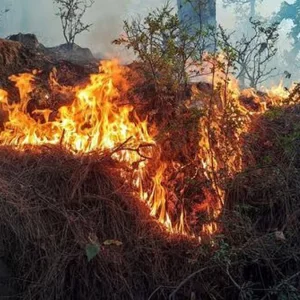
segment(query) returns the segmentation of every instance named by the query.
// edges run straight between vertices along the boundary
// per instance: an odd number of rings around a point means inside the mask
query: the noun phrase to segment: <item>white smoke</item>
[[[122,31],[123,20],[139,14],[144,16],[149,10],[163,5],[166,0],[95,0],[95,4],[87,13],[85,17],[85,22],[94,24],[90,32],[86,32],[80,35],[75,42],[84,47],[90,47],[96,53],[98,52],[105,56],[113,56],[117,55],[124,56],[124,52],[119,53],[120,50],[111,45],[111,41],[119,36]],[[52,0],[0,0],[3,4],[2,7],[9,7],[10,11],[5,15],[0,26],[0,35],[3,37],[20,32],[28,32],[35,33],[43,44],[47,46],[51,46],[64,43],[60,23],[60,19],[55,14],[56,10]],[[219,23],[226,28],[233,29],[235,24],[234,10],[230,8],[223,9],[222,0],[217,0],[217,18]],[[270,15],[280,7],[281,0],[265,0],[259,7],[259,11],[264,15]],[[171,0],[171,4],[176,7],[176,0]],[[287,2],[294,2],[292,0]]]

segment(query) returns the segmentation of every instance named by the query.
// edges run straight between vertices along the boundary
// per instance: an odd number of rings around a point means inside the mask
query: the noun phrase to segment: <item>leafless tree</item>
[[[246,79],[249,83],[250,87],[255,88],[260,84],[264,82],[274,75],[275,68],[270,67],[270,63],[275,56],[278,50],[276,46],[278,41],[279,34],[278,33],[278,23],[275,23],[269,26],[265,26],[259,21],[250,20],[253,29],[253,33],[250,37],[244,36],[239,40],[235,42],[231,40],[231,35],[226,34],[225,30],[220,27],[219,39],[221,47],[225,48],[233,53],[234,59],[238,67],[239,73],[238,71],[237,77],[243,87],[246,85]]]
[[[61,21],[62,29],[64,37],[69,48],[72,49],[74,45],[76,37],[81,33],[85,31],[88,31],[92,24],[85,24],[82,20],[88,8],[89,8],[93,5],[95,0],[53,0],[58,7],[58,11],[57,15],[60,17]]]
[[[256,6],[259,2],[263,2],[265,0],[223,0],[223,4],[225,7],[233,5],[236,5],[236,9],[239,11],[245,6],[250,6],[248,7],[249,13],[249,17],[253,18],[256,17]]]

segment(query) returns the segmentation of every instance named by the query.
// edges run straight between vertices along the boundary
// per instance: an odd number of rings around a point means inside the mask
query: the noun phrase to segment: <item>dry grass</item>
[[[231,274],[237,284],[234,289],[240,299],[300,299],[300,293],[300,249],[300,166],[299,162],[300,130],[300,110],[298,106],[281,109],[273,109],[264,116],[257,120],[252,132],[248,135],[245,147],[245,159],[248,163],[248,167],[234,179],[229,191],[226,210],[224,210],[222,221],[226,243],[231,250],[226,254],[230,257],[229,264],[233,261],[238,262],[238,266],[231,268]],[[256,162],[249,165],[249,161]]]
[[[119,170],[124,167],[111,160],[110,155],[97,153],[84,156],[75,156],[55,147],[44,147],[21,152],[6,148],[0,148],[0,239],[1,251],[15,273],[14,283],[20,292],[20,299],[132,299],[136,300],[231,299],[247,300],[300,299],[300,223],[300,162],[299,157],[300,135],[300,111],[298,106],[284,110],[273,110],[257,120],[252,131],[246,138],[244,153],[247,169],[236,177],[228,188],[226,206],[219,221],[222,235],[213,236],[213,243],[204,243],[200,246],[193,240],[168,235],[149,215],[148,208],[131,194],[132,190],[119,175]],[[193,144],[193,132],[188,134],[183,131],[190,129],[183,119],[179,127],[171,128],[184,143],[193,146],[186,148],[177,143],[166,141],[163,147],[165,153],[171,153],[186,164],[195,151]],[[86,246],[92,243],[98,244],[100,248],[99,254],[89,263],[86,256]],[[203,183],[197,177],[197,186],[190,185],[187,190],[186,198],[191,199],[194,194],[200,194]],[[104,245],[107,240],[121,241],[122,245]],[[183,181],[192,171],[192,167],[182,176]],[[186,119],[191,121],[193,115],[187,114]],[[183,184],[176,179],[177,185]]]
[[[21,299],[146,299],[159,286],[175,286],[196,267],[189,262],[193,257],[194,242],[178,237],[169,237],[149,215],[147,208],[131,195],[115,171],[115,164],[106,156],[97,156],[75,157],[57,148],[41,148],[38,153],[31,151],[20,152],[2,148],[0,152],[0,226],[4,255],[15,273],[18,287],[21,293]],[[85,251],[86,245],[97,242],[100,246],[100,253],[89,263]],[[117,240],[123,242],[121,246],[102,244],[107,240]],[[167,287],[165,293],[169,292]]]

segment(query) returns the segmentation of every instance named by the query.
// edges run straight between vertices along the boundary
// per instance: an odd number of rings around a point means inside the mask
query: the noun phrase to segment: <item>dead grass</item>
[[[273,110],[256,120],[251,133],[245,137],[244,157],[247,168],[234,179],[228,189],[226,206],[219,222],[223,233],[213,237],[213,242],[198,244],[193,240],[169,235],[150,217],[147,208],[131,194],[131,188],[120,178],[118,170],[124,167],[110,159],[110,155],[97,153],[84,156],[74,156],[57,147],[44,147],[21,152],[6,148],[0,148],[0,239],[1,251],[15,273],[14,283],[20,292],[19,299],[135,299],[139,300],[232,299],[247,300],[300,299],[300,224],[300,170],[299,150],[300,144],[300,109],[296,106],[285,109]],[[85,251],[88,244],[98,244],[100,248],[99,254],[89,263]],[[170,152],[185,161],[195,149],[178,149]],[[104,245],[107,240],[120,241],[121,245]],[[166,150],[175,149],[173,145],[166,144]],[[201,193],[188,188],[188,193]],[[184,123],[179,129],[189,127]],[[197,184],[203,184],[197,179]]]
[[[299,149],[300,141],[300,114],[299,105],[280,109],[273,109],[264,116],[258,119],[254,125],[253,130],[247,137],[247,142],[245,146],[245,162],[247,159],[247,167],[242,173],[237,175],[229,189],[226,201],[227,205],[222,217],[222,222],[226,244],[230,250],[226,253],[231,271],[231,281],[236,283],[235,290],[240,299],[299,299],[300,295],[299,283],[300,273],[300,190],[299,186],[300,178]],[[237,267],[231,267],[231,261],[239,262]]]
[[[169,237],[149,215],[147,208],[138,200],[133,197],[115,171],[115,164],[106,156],[94,156],[76,157],[56,148],[41,148],[38,153],[31,151],[20,152],[2,148],[0,152],[0,228],[4,254],[16,276],[16,282],[21,294],[21,299],[146,299],[159,286],[175,286],[196,267],[188,261],[194,258],[196,246],[194,242],[178,237]],[[96,243],[100,245],[100,253],[89,263],[85,252],[86,244]],[[108,240],[116,240],[122,242],[121,246],[102,244]],[[164,292],[169,292],[167,287]]]

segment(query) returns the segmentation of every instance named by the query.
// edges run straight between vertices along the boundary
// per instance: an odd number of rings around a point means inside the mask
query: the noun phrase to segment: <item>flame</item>
[[[197,207],[197,211],[206,211],[207,215],[211,217],[211,221],[203,225],[202,232],[211,235],[216,232],[219,228],[216,221],[223,209],[225,196],[225,184],[224,180],[220,174],[225,173],[226,179],[231,178],[243,169],[243,135],[248,132],[253,117],[260,115],[268,110],[268,107],[281,106],[288,103],[286,102],[291,92],[284,87],[282,81],[278,86],[274,86],[270,89],[264,89],[265,96],[259,95],[255,90],[250,88],[241,91],[237,80],[232,75],[224,73],[217,66],[215,70],[205,77],[206,82],[211,83],[212,87],[212,96],[204,101],[199,96],[201,97],[201,91],[194,87],[192,91],[197,100],[201,102],[201,106],[204,114],[199,123],[199,132],[200,136],[198,157],[203,168],[203,172],[208,181],[210,182],[211,190],[204,190],[206,195],[205,200],[201,205]],[[252,99],[252,103],[256,105],[258,109],[254,110],[243,105],[240,100],[243,97]],[[216,61],[227,62],[221,54]],[[215,61],[207,60],[210,65],[216,65]]]
[[[283,84],[283,81],[281,81],[276,87],[276,85],[271,87],[270,89],[265,89],[266,92],[270,98],[272,98],[276,97],[280,99],[284,99],[288,97],[290,93],[289,89],[286,89]]]
[[[130,121],[130,115],[134,108],[128,104],[120,107],[116,104],[115,100],[120,96],[117,89],[113,86],[113,79],[116,80],[120,74],[116,62],[106,62],[101,69],[101,73],[91,76],[89,85],[81,89],[76,89],[76,96],[71,106],[62,106],[58,111],[57,117],[51,122],[48,121],[52,111],[48,109],[33,111],[33,116],[27,113],[28,102],[30,99],[30,94],[33,90],[34,76],[30,74],[23,74],[10,78],[15,81],[20,93],[20,103],[14,104],[9,104],[7,95],[3,94],[1,102],[8,113],[9,119],[5,124],[5,130],[0,133],[0,144],[13,145],[20,148],[25,145],[57,144],[62,143],[66,148],[75,153],[82,152],[88,152],[113,148],[129,139],[132,146],[138,146],[141,142],[150,143],[154,141],[147,132],[147,122],[136,122]],[[134,161],[138,154],[131,152],[125,152],[121,160]],[[34,118],[37,115],[42,116],[43,122]]]
[[[125,171],[120,170],[120,174],[133,188],[134,192],[149,208],[149,213],[170,233],[199,236],[200,232],[192,233],[187,224],[187,216],[184,207],[175,215],[170,212],[170,197],[168,191],[168,175],[177,163],[180,170],[180,163],[162,161],[160,148],[150,130],[147,120],[140,120],[132,105],[126,104],[127,100],[124,96],[130,87],[125,78],[126,67],[120,67],[116,60],[103,62],[99,69],[99,73],[90,76],[90,81],[85,87],[65,87],[59,85],[54,72],[50,76],[50,88],[67,95],[75,95],[70,105],[62,105],[56,110],[40,108],[30,111],[32,96],[37,88],[36,73],[10,76],[10,80],[14,82],[19,91],[21,101],[11,101],[7,92],[0,89],[0,98],[1,110],[7,114],[7,118],[3,125],[4,129],[0,133],[0,145],[9,145],[21,151],[31,146],[52,145],[59,145],[75,154],[87,154],[93,152],[111,151],[112,158],[125,164],[132,171],[130,180]],[[252,116],[261,114],[267,110],[268,105],[267,101],[261,101],[261,97],[252,89],[240,91],[237,79],[216,70],[216,74],[207,75],[205,81],[213,83],[211,91],[212,95],[203,97],[203,93],[195,84],[192,88],[192,97],[187,106],[195,106],[204,113],[199,119],[199,136],[197,161],[210,186],[203,188],[205,198],[196,210],[207,214],[211,220],[202,226],[202,233],[210,235],[218,230],[217,220],[223,208],[225,195],[224,174],[228,179],[243,169],[243,134],[248,131]],[[271,105],[283,105],[288,93],[281,85],[266,92]],[[253,111],[242,104],[239,99],[243,96],[252,98],[258,109]],[[206,68],[210,70],[212,61],[207,61]]]
[[[113,158],[119,161],[127,163],[131,168],[135,162],[139,165],[133,173],[133,185],[139,193],[141,200],[146,202],[150,209],[150,214],[156,218],[170,232],[184,234],[183,215],[179,218],[178,223],[172,222],[166,208],[167,204],[166,191],[162,184],[164,171],[168,167],[164,162],[160,165],[150,183],[146,181],[147,161],[140,156],[149,157],[153,155],[154,138],[149,134],[147,121],[141,121],[135,113],[132,105],[120,105],[121,91],[126,91],[129,87],[124,78],[124,68],[120,67],[116,61],[107,61],[102,64],[98,74],[91,75],[89,84],[82,88],[74,88],[75,96],[72,105],[59,107],[56,117],[51,120],[52,109],[36,109],[30,114],[27,109],[31,98],[30,94],[35,90],[35,74],[22,74],[10,78],[19,90],[20,98],[20,103],[9,103],[7,91],[0,90],[0,101],[3,111],[7,112],[9,118],[4,124],[4,129],[0,134],[0,144],[13,146],[20,150],[30,146],[38,146],[47,144],[60,145],[74,153],[87,153],[98,151],[112,150],[119,146],[124,144],[123,148],[113,153]],[[59,87],[53,73],[50,77],[52,87]],[[150,188],[151,192],[147,192]]]

